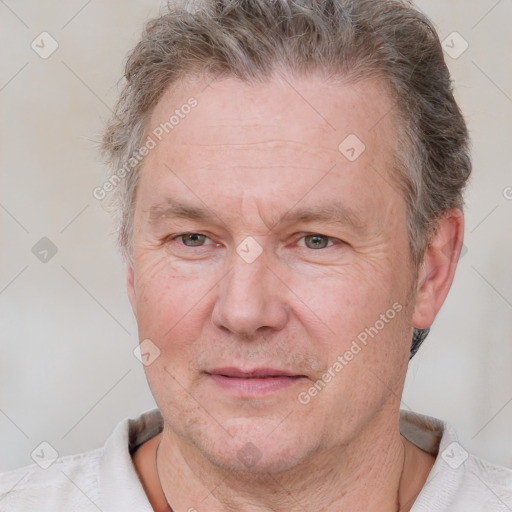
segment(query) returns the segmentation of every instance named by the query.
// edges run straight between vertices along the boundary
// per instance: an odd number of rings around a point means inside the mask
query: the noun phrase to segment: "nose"
[[[276,270],[269,267],[264,252],[250,263],[244,260],[239,254],[235,252],[232,259],[230,271],[219,284],[219,293],[212,314],[212,321],[218,328],[226,330],[241,337],[249,339],[266,331],[283,329],[288,320],[289,310],[287,299],[287,287],[280,278]]]

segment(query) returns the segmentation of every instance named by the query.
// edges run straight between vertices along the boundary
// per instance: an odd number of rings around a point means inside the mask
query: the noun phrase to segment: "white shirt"
[[[0,474],[0,511],[11,512],[31,511],[46,512],[86,512],[153,511],[131,460],[131,454],[140,445],[161,431],[163,422],[159,409],[151,409],[135,419],[126,419],[119,423],[103,447],[81,454],[57,458],[46,470],[35,464]],[[486,462],[475,456],[468,454],[458,442],[455,433],[451,427],[437,419],[405,411],[400,411],[400,432],[414,444],[435,456],[436,460],[423,487],[412,508],[412,512],[501,512],[512,511],[512,470]]]

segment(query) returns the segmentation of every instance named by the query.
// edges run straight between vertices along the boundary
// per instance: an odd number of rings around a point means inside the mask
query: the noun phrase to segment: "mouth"
[[[271,368],[257,368],[249,370],[243,370],[233,367],[224,367],[205,372],[215,385],[239,397],[261,396],[279,391],[295,384],[306,377],[305,375],[299,375],[283,370]]]

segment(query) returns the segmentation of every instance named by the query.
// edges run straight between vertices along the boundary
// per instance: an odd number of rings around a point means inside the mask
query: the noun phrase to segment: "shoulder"
[[[152,510],[135,469],[131,455],[146,441],[162,430],[163,421],[158,409],[152,409],[135,418],[126,418],[117,425],[103,447],[75,455],[59,457],[52,462],[44,461],[0,474],[0,511],[18,512],[32,510],[40,512],[70,511],[74,512],[132,510],[148,511]]]
[[[512,510],[512,469],[491,463],[465,451],[461,445],[453,445],[439,455],[423,489],[417,508],[413,508],[414,512],[431,510],[432,504],[436,504],[438,511],[463,512],[475,510],[482,512],[495,512]]]
[[[439,512],[465,512],[469,511],[492,512],[512,510],[512,469],[489,462],[467,451],[459,441],[456,433],[452,426],[438,419],[414,413],[401,411],[401,428],[409,440],[436,458],[435,462],[422,489],[410,512],[419,512],[435,510]]]
[[[98,470],[103,453],[103,448],[98,449],[75,455],[60,457],[45,470],[37,464],[33,464],[0,474],[0,511],[15,512],[19,511],[36,510],[40,512],[60,510],[73,510],[80,511],[97,510],[96,502],[98,498],[99,487],[98,482]]]
[[[468,498],[468,503],[480,496],[483,505],[487,505],[489,508],[481,509],[486,511],[507,510],[512,510],[512,469],[500,465],[494,464],[475,455],[468,454],[468,458],[464,465],[465,475],[463,481],[464,484],[463,489],[464,493]]]

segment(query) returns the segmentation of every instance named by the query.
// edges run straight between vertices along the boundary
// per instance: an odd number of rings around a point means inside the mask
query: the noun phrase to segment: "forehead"
[[[315,74],[302,77],[289,77],[278,73],[274,78],[264,83],[250,84],[233,77],[208,82],[195,76],[191,76],[166,90],[152,112],[147,128],[148,133],[159,126],[165,125],[176,111],[190,111],[185,105],[193,98],[198,104],[187,114],[181,114],[179,121],[168,133],[172,137],[164,137],[170,145],[174,139],[178,144],[200,140],[203,145],[252,142],[254,137],[261,137],[263,127],[269,139],[294,141],[306,148],[314,137],[314,148],[336,150],[339,143],[345,136],[358,130],[358,136],[368,145],[374,146],[392,142],[393,114],[392,103],[386,84],[383,80],[366,80],[352,83],[330,80]],[[199,117],[206,123],[202,128],[189,120]],[[318,147],[318,136],[322,137],[322,147]],[[243,127],[242,132],[236,127]]]
[[[161,138],[144,161],[141,180],[142,195],[147,192],[157,196],[155,182],[183,177],[192,193],[201,190],[238,194],[242,193],[279,202],[285,193],[291,202],[298,200],[317,182],[312,193],[318,197],[344,192],[345,196],[362,196],[361,209],[372,197],[375,205],[396,193],[393,176],[394,124],[392,103],[383,83],[377,80],[354,83],[335,83],[317,75],[302,78],[277,77],[263,84],[249,84],[232,77],[209,83],[193,77],[166,91],[154,109],[146,128],[146,135],[155,138],[155,130]]]

